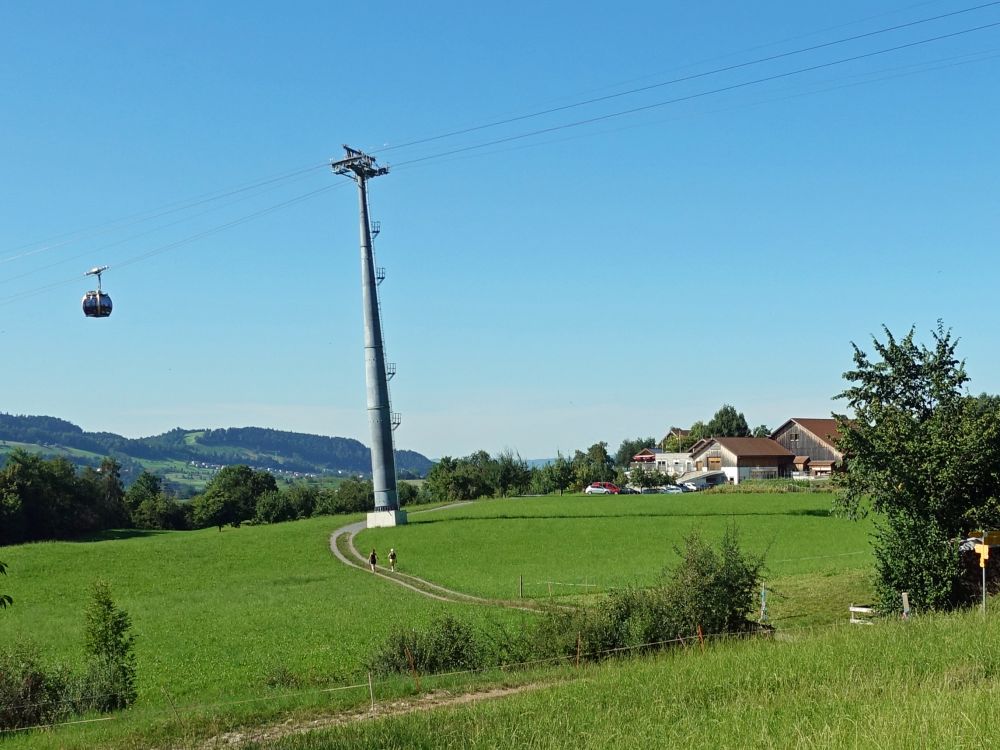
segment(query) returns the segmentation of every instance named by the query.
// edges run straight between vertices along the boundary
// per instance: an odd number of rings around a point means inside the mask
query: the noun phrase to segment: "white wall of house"
[[[678,476],[694,469],[694,463],[689,453],[661,453],[657,452],[655,456],[655,461],[654,466],[656,470],[672,476]]]

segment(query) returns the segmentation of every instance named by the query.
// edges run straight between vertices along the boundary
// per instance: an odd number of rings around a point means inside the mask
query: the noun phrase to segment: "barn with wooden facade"
[[[795,476],[826,477],[830,476],[835,467],[843,462],[844,456],[837,446],[841,434],[837,420],[830,418],[791,418],[770,434],[772,439],[794,455]]]
[[[692,453],[692,459],[695,464],[695,470],[722,470],[732,483],[736,484],[747,479],[771,479],[791,476],[794,466],[794,454],[775,441],[769,438],[737,437],[718,437],[702,441]]]

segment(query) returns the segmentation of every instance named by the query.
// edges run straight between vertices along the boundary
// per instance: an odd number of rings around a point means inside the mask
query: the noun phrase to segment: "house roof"
[[[784,457],[793,458],[794,454],[775,441],[769,438],[739,437],[716,437],[708,441],[706,445],[700,448],[698,454],[702,453],[714,442],[725,448],[738,457]],[[692,451],[692,456],[696,455]]]
[[[693,456],[699,452],[711,442],[712,438],[702,438],[695,442],[690,449],[690,455]]]
[[[800,428],[804,429],[839,452],[838,443],[842,435],[837,420],[832,418],[790,418],[771,434],[772,439],[791,423],[797,424]]]
[[[679,438],[683,438],[690,435],[690,429],[684,429],[671,426],[664,437],[660,442],[663,443],[672,437]]]

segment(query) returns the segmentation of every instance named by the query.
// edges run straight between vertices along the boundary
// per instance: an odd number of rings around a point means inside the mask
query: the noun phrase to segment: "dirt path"
[[[480,691],[454,694],[447,691],[434,691],[414,697],[376,705],[374,709],[364,708],[297,722],[288,721],[258,728],[230,732],[214,737],[199,746],[204,750],[236,747],[250,741],[265,743],[275,741],[288,736],[305,734],[312,731],[331,727],[342,726],[361,721],[408,714],[446,707],[464,705],[486,700],[492,700],[548,687],[555,683],[534,683],[519,686],[485,689]]]
[[[533,602],[504,600],[484,598],[450,589],[420,577],[398,572],[393,572],[383,566],[376,566],[375,575],[420,594],[436,600],[457,603],[470,603],[536,612],[546,608]],[[330,548],[333,555],[342,563],[370,574],[367,558],[356,547],[354,541],[357,534],[366,528],[366,521],[359,521],[342,527],[333,531],[330,537]],[[459,502],[432,509],[413,512],[410,514],[427,513],[468,504],[468,502]]]

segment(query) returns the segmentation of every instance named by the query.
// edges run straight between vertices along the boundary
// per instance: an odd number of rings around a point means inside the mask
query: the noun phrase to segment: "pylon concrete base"
[[[367,513],[367,528],[390,527],[407,524],[407,515],[406,511],[400,510],[391,510],[387,511],[378,511]]]

